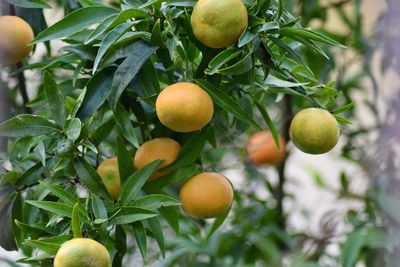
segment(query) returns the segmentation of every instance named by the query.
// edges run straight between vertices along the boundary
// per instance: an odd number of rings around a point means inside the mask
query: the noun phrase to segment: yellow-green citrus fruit
[[[171,173],[167,171],[159,170],[173,163],[177,158],[181,148],[180,144],[174,140],[170,138],[157,138],[146,142],[141,145],[138,149],[135,155],[134,160],[134,165],[135,169],[140,169],[152,162],[156,160],[164,160],[163,162],[154,173],[150,176],[149,181],[153,180],[160,177],[164,176]]]
[[[54,262],[54,267],[112,267],[110,255],[108,251],[103,245],[96,241],[91,239],[85,238],[75,238],[64,243],[59,249],[55,257]]]
[[[278,165],[282,161],[285,156],[286,152],[286,142],[280,134],[279,136],[279,149],[276,144],[270,131],[261,131],[255,133],[250,136],[249,142],[246,147],[247,154],[251,162],[257,165],[267,164],[274,165]]]
[[[313,154],[322,154],[329,151],[337,144],[339,137],[339,128],[335,117],[327,111],[319,108],[309,108],[301,111],[296,114],[291,123],[290,130],[290,136],[293,143],[301,150],[306,153]]]
[[[197,39],[208,47],[215,48],[223,48],[235,44],[248,25],[248,16],[246,8],[241,0],[198,0],[195,6],[191,18],[191,24],[193,32]]]
[[[156,101],[156,112],[161,123],[170,129],[177,132],[190,132],[200,130],[211,121],[213,115],[214,109],[212,100],[208,93],[195,84],[186,82],[180,82],[171,85],[162,90]]]
[[[31,27],[26,21],[19,17],[15,16],[0,16],[0,64],[14,64],[19,62],[23,59],[28,56],[33,47],[28,45],[33,39],[34,35],[33,31]]]
[[[225,213],[230,209],[233,201],[234,192],[231,184],[226,177],[220,174],[212,172],[205,172],[194,176],[185,183],[181,189],[180,194],[180,198],[183,208],[187,214],[195,218],[213,218]]]
[[[118,200],[119,197],[121,184],[120,177],[118,161],[117,157],[113,157],[105,160],[98,166],[97,171],[103,182],[106,188],[113,200]]]

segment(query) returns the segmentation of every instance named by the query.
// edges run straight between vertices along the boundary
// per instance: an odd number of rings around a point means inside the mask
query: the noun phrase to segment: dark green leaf
[[[132,224],[132,228],[135,240],[144,261],[146,261],[147,253],[147,246],[146,231],[142,223],[142,222],[139,221]]]
[[[71,224],[74,238],[80,238],[82,237],[81,226],[80,228],[79,211],[79,203],[77,202],[74,206],[72,211],[72,215]]]
[[[120,64],[115,73],[112,85],[111,101],[113,108],[115,108],[122,93],[139,71],[143,65],[151,55],[155,52],[157,48],[150,46],[144,42],[137,40],[135,48],[131,50],[131,52],[127,58]]]
[[[97,110],[106,100],[110,94],[111,90],[112,81],[115,68],[106,68],[95,74],[89,81],[87,85],[86,92],[82,103],[77,113],[77,118],[84,119],[89,116]]]
[[[173,206],[177,206],[181,205],[179,200],[178,200],[166,195],[156,194],[150,194],[152,195],[147,195],[139,198],[132,202],[132,205],[138,207],[151,210],[155,210],[160,208],[162,207]]]
[[[256,123],[252,117],[238,106],[235,100],[232,99],[229,95],[215,87],[214,85],[209,82],[205,80],[196,80],[196,83],[208,93],[212,98],[216,104],[229,113],[230,113],[238,119],[248,124],[253,126],[258,129],[262,128]]]
[[[11,137],[22,137],[29,136],[48,135],[52,135],[56,133],[60,133],[60,130],[57,125],[54,124],[42,116],[26,114],[22,114],[8,120],[0,124],[0,136]]]
[[[25,8],[51,8],[51,6],[43,0],[7,0],[7,2],[16,6],[22,7]]]
[[[39,34],[32,42],[32,44],[60,38],[65,36],[70,35],[91,25],[99,22],[105,18],[117,12],[117,10],[112,8],[96,6],[97,7],[88,7],[79,9],[69,14],[61,20],[51,26]]]
[[[157,242],[158,245],[161,251],[162,257],[165,258],[165,250],[164,237],[162,227],[160,222],[158,218],[151,218],[146,220],[149,226],[149,228]]]
[[[112,218],[110,222],[112,224],[127,224],[143,220],[154,217],[158,216],[157,212],[140,208],[132,207],[122,207],[120,211],[114,216]]]
[[[105,187],[95,169],[84,159],[80,157],[77,157],[74,161],[74,166],[77,174],[81,182],[88,187],[91,192],[104,198],[109,200],[111,198],[110,197]]]
[[[154,171],[159,167],[162,161],[161,160],[158,160],[154,161],[137,171],[126,179],[125,183],[122,186],[121,190],[120,199],[121,205],[126,205],[132,201],[133,201],[136,195],[140,190]]]

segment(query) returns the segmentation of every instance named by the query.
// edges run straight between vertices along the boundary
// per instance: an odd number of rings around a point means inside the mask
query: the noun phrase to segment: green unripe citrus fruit
[[[112,267],[110,255],[108,251],[103,245],[96,241],[91,239],[85,238],[75,238],[64,243],[59,249],[55,257],[54,262],[54,267]]]
[[[339,136],[339,128],[335,117],[327,111],[319,108],[308,108],[297,113],[293,119],[290,126],[290,137],[295,146],[306,153],[313,154],[322,154],[329,151],[337,144]]]

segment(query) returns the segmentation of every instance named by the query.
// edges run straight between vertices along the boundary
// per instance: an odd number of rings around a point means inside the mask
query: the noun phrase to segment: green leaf
[[[147,183],[144,187],[145,191],[156,192],[160,191],[163,187],[174,184],[179,184],[190,178],[201,171],[198,166],[196,165],[191,165],[186,167],[180,168],[176,171],[166,176],[162,177],[162,179],[156,179]]]
[[[328,44],[342,48],[346,48],[347,47],[325,35],[321,33],[312,30],[301,28],[296,28],[290,27],[292,28],[281,28],[279,32],[281,34],[291,38],[295,36],[319,42]]]
[[[276,128],[275,124],[272,120],[267,110],[261,102],[255,99],[254,98],[254,102],[256,106],[259,110],[261,114],[268,126],[273,136],[275,142],[278,148],[280,148],[280,140],[278,131]]]
[[[38,115],[22,114],[8,120],[0,124],[0,136],[11,137],[22,137],[29,136],[48,135],[52,135],[56,133],[60,133],[59,127],[43,117]]]
[[[155,210],[161,208],[161,207],[174,206],[179,206],[181,205],[180,201],[176,199],[166,195],[158,194],[150,194],[152,195],[147,195],[139,198],[132,202],[132,205],[138,207],[151,210]]]
[[[61,246],[53,243],[46,242],[41,240],[26,240],[25,239],[24,244],[30,246],[34,248],[37,248],[51,255],[55,255],[59,249],[60,247]]]
[[[7,0],[7,2],[16,6],[26,8],[51,8],[51,6],[43,0]]]
[[[122,136],[131,143],[134,147],[138,148],[139,146],[139,142],[138,142],[135,130],[130,119],[130,114],[125,109],[122,105],[117,105],[116,109],[114,112],[114,116],[116,124]]]
[[[338,108],[332,111],[333,114],[338,114],[343,113],[353,108],[354,108],[355,104],[355,102],[352,102],[344,106]]]
[[[12,192],[14,190],[11,186],[5,185],[0,186],[0,203],[4,203],[0,205],[0,224],[2,229],[0,232],[0,246],[8,251],[17,250],[17,247],[13,233],[13,218],[12,214],[13,212],[13,208],[16,198],[16,194]]]
[[[103,202],[99,197],[94,194],[91,194],[91,208],[92,206],[93,213],[96,219],[107,219],[107,210]]]
[[[141,254],[144,262],[146,262],[147,252],[147,246],[146,231],[144,227],[142,222],[138,221],[132,224],[132,229],[135,240]]]
[[[88,82],[85,95],[83,100],[77,113],[77,117],[81,119],[85,119],[96,111],[106,100],[110,94],[111,90],[112,81],[115,69],[116,68],[105,68],[99,72],[94,75]]]
[[[118,16],[108,28],[107,30],[116,26],[133,18],[137,19],[140,18],[145,18],[149,17],[149,15],[146,11],[132,8],[133,9],[127,9],[118,14]]]
[[[162,206],[164,207],[160,207],[159,211],[160,213],[168,223],[178,236],[180,232],[180,212],[177,206]]]
[[[161,251],[162,257],[165,258],[165,248],[164,237],[162,227],[160,222],[158,218],[151,218],[146,220],[149,226],[149,228],[157,242],[158,245]]]
[[[335,115],[334,116],[338,123],[346,125],[347,124],[352,124],[352,122],[346,118],[341,116]]]
[[[162,161],[160,160],[156,160],[145,166],[127,178],[121,189],[120,199],[121,205],[126,205],[131,202],[142,187],[146,182],[151,175],[160,165]]]
[[[72,209],[69,205],[58,202],[46,201],[42,201],[26,200],[25,202],[32,205],[44,210],[66,217],[71,218],[72,214]]]
[[[92,71],[93,75],[96,71],[98,66],[101,60],[106,53],[116,41],[117,40],[127,31],[133,26],[133,23],[128,23],[128,22],[119,25],[105,36],[101,44],[95,59]]]
[[[347,241],[343,244],[342,251],[342,263],[343,267],[354,267],[357,262],[359,258],[359,255],[364,244],[365,236],[362,231],[364,231],[362,229],[358,229],[350,234],[348,237]]]
[[[105,18],[87,37],[84,42],[85,45],[87,45],[91,43],[93,41],[101,36],[109,27],[115,20],[118,16],[118,14],[114,14],[110,16]]]
[[[206,143],[207,137],[207,129],[194,134],[185,142],[179,153],[176,161],[170,165],[162,169],[164,171],[169,171],[182,168],[193,163],[199,158]]]
[[[39,236],[48,235],[49,233],[43,229],[40,228],[30,224],[26,224],[21,222],[17,220],[14,220],[15,223],[18,228],[23,232],[29,235],[30,236],[35,237]]]
[[[71,206],[73,206],[78,202],[78,198],[73,195],[65,190],[60,186],[59,186],[52,184],[49,183],[45,181],[40,181],[40,184],[44,186],[47,189],[54,195],[67,204]]]
[[[111,102],[114,109],[116,108],[119,98],[124,90],[133,79],[150,56],[156,51],[157,47],[150,46],[142,41],[135,42],[136,46],[132,48],[131,52],[127,58],[120,64],[115,73],[112,85]]]
[[[82,236],[80,224],[79,215],[79,203],[77,202],[74,206],[72,212],[72,217],[71,224],[74,238],[81,238]]]
[[[236,101],[232,99],[229,95],[215,87],[214,85],[209,82],[205,80],[195,80],[195,82],[209,94],[217,105],[221,107],[221,108],[234,116],[238,119],[261,130],[261,127],[256,123],[252,117],[238,106]]]
[[[66,129],[67,138],[72,141],[74,142],[75,141],[79,138],[81,131],[81,122],[79,118],[73,118],[69,123]]]
[[[114,118],[113,120],[112,118],[100,125],[92,135],[91,138],[94,142],[94,143],[98,145],[99,144],[113,131],[115,124]]]
[[[110,197],[104,185],[101,181],[101,179],[94,168],[83,158],[79,157],[77,157],[74,161],[74,166],[77,174],[81,182],[88,187],[88,188],[91,192],[104,198],[110,201]]]
[[[158,19],[155,24],[152,30],[151,35],[150,43],[155,46],[162,46],[163,44],[162,38],[161,36],[161,32],[160,19]]]
[[[270,74],[264,82],[265,85],[271,87],[284,87],[282,88],[289,87],[295,87],[307,85],[307,83],[302,83],[292,82],[280,79],[281,78],[277,78],[277,77]]]
[[[158,215],[157,212],[141,208],[133,207],[122,207],[118,213],[114,216],[112,216],[112,218],[110,222],[110,224],[127,224],[155,217]]]
[[[129,176],[133,174],[134,170],[133,158],[131,153],[126,149],[126,145],[121,141],[123,140],[118,139],[117,142],[117,156],[118,160],[119,170],[121,181],[122,182],[126,180]]]
[[[117,12],[117,10],[112,8],[96,6],[97,7],[87,7],[79,9],[69,14],[61,20],[51,26],[42,32],[38,35],[34,39],[31,43],[34,44],[55,39],[56,39],[70,35],[89,26],[99,22],[105,18]]]
[[[224,75],[238,75],[243,74],[249,71],[253,68],[253,63],[252,54],[251,52],[247,53],[244,57],[234,64],[233,65],[222,68],[216,71],[216,73]]]
[[[222,66],[241,54],[241,51],[235,48],[229,48],[221,52],[211,60],[208,66],[208,67],[205,71],[206,74],[211,75],[215,74]]]
[[[212,226],[207,233],[206,239],[208,240],[212,235],[223,223],[227,217],[229,213],[229,209],[228,211],[223,214],[222,214],[215,219],[214,222]]]

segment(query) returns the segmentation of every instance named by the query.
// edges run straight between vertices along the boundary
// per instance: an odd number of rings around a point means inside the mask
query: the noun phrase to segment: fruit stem
[[[283,231],[286,227],[286,221],[285,214],[283,208],[283,202],[285,195],[284,189],[284,185],[286,181],[286,177],[285,172],[286,163],[289,153],[287,152],[284,158],[281,162],[277,168],[279,177],[279,180],[277,190],[277,203],[278,221],[278,225]],[[283,129],[282,133],[284,138],[287,142],[290,138],[289,133],[290,123],[293,116],[291,105],[291,97],[288,95],[286,95],[283,100],[282,112],[283,116]]]

